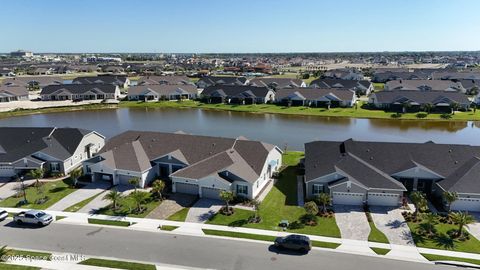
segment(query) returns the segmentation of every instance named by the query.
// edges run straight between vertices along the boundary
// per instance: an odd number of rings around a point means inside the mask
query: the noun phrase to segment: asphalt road
[[[167,234],[163,233],[131,231],[123,229],[61,224],[52,224],[43,228],[19,227],[8,220],[0,223],[0,245],[6,245],[19,248],[34,249],[58,252],[68,252],[96,256],[114,257],[129,260],[148,261],[154,263],[180,265],[194,267],[214,269],[256,270],[263,269],[333,269],[337,270],[358,269],[380,270],[429,269],[453,269],[440,266],[400,261],[332,252],[315,250],[306,255],[295,254],[282,252],[278,253],[267,244],[189,236]]]

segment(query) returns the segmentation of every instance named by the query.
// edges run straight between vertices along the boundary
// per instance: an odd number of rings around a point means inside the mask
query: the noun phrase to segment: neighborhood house
[[[173,192],[192,194],[205,198],[219,199],[219,191],[224,190],[234,191],[235,195],[252,199],[260,195],[264,189],[269,183],[274,172],[278,171],[282,163],[282,151],[276,146],[258,141],[251,141],[241,137],[236,139],[191,135],[180,133],[171,133],[128,131],[110,139],[102,150],[100,154],[84,162],[84,172],[91,176],[93,181],[108,181],[115,185],[120,184],[128,184],[130,178],[139,178],[139,187],[144,187],[157,178],[167,178],[171,181]]]
[[[146,84],[148,85],[134,86],[130,87],[127,94],[128,100],[150,101],[169,100],[191,99],[195,99],[197,96],[197,89],[195,85],[182,85],[160,84],[153,85]]]
[[[43,88],[40,94],[42,100],[73,100],[77,99],[90,100],[94,100],[101,99],[99,100],[110,99],[117,99],[120,95],[120,91],[118,86],[111,84],[66,84],[64,85],[50,85]]]
[[[0,86],[0,102],[8,102],[13,101],[28,100],[29,96],[28,93],[28,89],[24,86]]]
[[[324,107],[351,107],[357,102],[357,97],[354,91],[348,89],[324,88],[293,88],[291,89],[280,89],[276,91],[276,103],[287,106],[301,106]]]
[[[217,85],[213,86],[210,86],[203,90],[201,94],[203,101],[207,103],[220,103],[243,104],[259,104],[263,103],[272,102],[275,100],[275,92],[267,87],[248,86],[242,85],[243,86],[223,85]]]

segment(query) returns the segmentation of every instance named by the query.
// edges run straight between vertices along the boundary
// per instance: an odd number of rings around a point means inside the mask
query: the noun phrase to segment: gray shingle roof
[[[190,81],[188,77],[184,76],[145,76],[147,77],[143,77],[139,80],[137,85],[150,85],[161,84],[182,85],[195,85]]]
[[[163,96],[185,94],[189,94],[193,95],[197,94],[197,89],[195,85],[180,85],[160,84],[152,85],[133,86],[128,89],[128,95],[130,96],[134,95],[135,96],[151,92],[157,93],[158,95]]]
[[[74,84],[111,84],[115,85],[120,86],[126,83],[127,77],[125,76],[90,76],[88,77],[79,77],[75,78],[72,82]]]
[[[423,91],[427,90],[438,91],[445,91],[451,89],[458,91],[463,91],[464,89],[461,83],[457,82],[454,82],[446,80],[394,80],[388,81],[385,85],[385,90],[414,90]]]
[[[256,86],[260,86],[278,89],[288,88],[301,87],[301,86],[303,82],[301,79],[289,78],[255,78],[249,81],[249,85]]]
[[[115,93],[116,90],[116,86],[111,84],[67,84],[63,85],[50,85],[42,88],[41,95],[49,95],[53,94],[58,91],[63,91],[68,92],[72,94],[82,94],[91,91],[99,94],[104,93]]]
[[[228,85],[217,85],[213,86],[210,86],[204,89],[201,94],[204,96],[217,96],[240,97],[254,97],[265,98],[270,90],[270,89],[266,87],[248,86],[241,85],[236,86]]]
[[[306,88],[300,87],[302,88],[282,89],[276,90],[276,100],[281,100],[290,98],[294,96],[304,97],[307,100],[317,100],[328,95],[333,97],[337,97],[340,100],[347,101],[351,101],[355,93],[351,90],[347,89],[327,88]]]
[[[336,88],[354,90],[363,89],[367,89],[371,86],[371,82],[370,82],[366,80],[352,80],[332,79],[325,78],[325,79],[319,78],[321,79],[318,79],[314,80],[310,83],[310,87],[325,88]]]
[[[465,94],[458,92],[432,91],[401,90],[396,90],[392,91],[382,91],[374,93],[378,103],[386,104],[390,104],[407,100],[411,102],[415,102],[421,104],[430,103],[432,104],[445,103],[449,104],[455,102],[461,104],[470,104],[470,102]]]

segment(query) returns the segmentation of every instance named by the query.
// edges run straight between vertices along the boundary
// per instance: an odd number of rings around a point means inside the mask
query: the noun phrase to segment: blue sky
[[[415,51],[438,50],[480,50],[480,0],[273,0],[117,0],[22,0],[10,1],[2,0],[0,4],[1,15],[0,52],[7,52],[18,49],[25,49],[37,52],[195,52],[199,53],[214,52],[321,52],[344,51]]]

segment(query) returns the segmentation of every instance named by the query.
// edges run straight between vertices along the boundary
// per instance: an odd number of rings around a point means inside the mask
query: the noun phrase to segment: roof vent
[[[370,160],[373,160],[375,158],[372,156],[371,155]]]
[[[449,149],[448,152],[451,153],[452,153],[452,149]]]
[[[458,161],[454,161],[454,164],[458,164]]]
[[[366,152],[370,152],[370,148],[369,150],[367,147]]]

